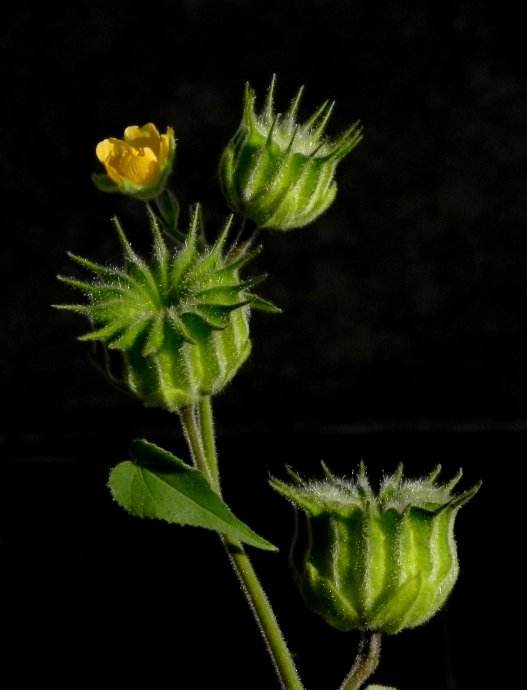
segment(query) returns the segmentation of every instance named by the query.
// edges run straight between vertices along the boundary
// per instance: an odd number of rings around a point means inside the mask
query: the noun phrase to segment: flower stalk
[[[248,556],[241,542],[222,535],[222,541],[265,642],[283,690],[305,690],[271,605]],[[211,401],[208,396],[197,406],[183,408],[180,412],[180,418],[187,443],[195,464],[209,480],[216,490],[221,496]]]
[[[362,632],[361,639],[358,653],[353,666],[350,672],[341,685],[339,690],[360,690],[364,684],[373,674],[379,665],[381,649],[381,632],[372,632],[368,634]]]

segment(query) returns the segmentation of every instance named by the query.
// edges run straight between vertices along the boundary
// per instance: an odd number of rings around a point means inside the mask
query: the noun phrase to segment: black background
[[[447,609],[424,627],[387,640],[378,680],[406,690],[477,687],[502,668],[498,627],[504,627],[514,570],[503,542],[514,505],[507,482],[520,472],[525,450],[527,241],[525,237],[526,95],[522,71],[522,27],[503,4],[491,10],[476,2],[411,5],[391,2],[268,2],[187,0],[139,5],[81,1],[64,8],[18,3],[4,18],[0,41],[3,94],[0,163],[2,211],[0,370],[5,407],[0,420],[3,470],[0,536],[6,659],[19,659],[20,685],[27,672],[43,681],[75,683],[89,675],[124,685],[187,687],[271,688],[277,685],[247,610],[213,535],[129,519],[113,505],[104,485],[109,467],[124,456],[130,439],[143,435],[184,455],[176,418],[119,396],[87,363],[87,347],[74,339],[86,329],[78,317],[52,311],[49,304],[69,300],[71,294],[53,276],[71,272],[64,250],[111,262],[119,258],[109,219],[117,211],[137,246],[146,249],[144,214],[139,203],[99,193],[91,185],[95,143],[133,123],[172,124],[179,142],[172,184],[184,204],[203,200],[211,239],[227,212],[214,174],[220,152],[239,122],[243,81],[249,79],[262,97],[273,71],[279,74],[278,98],[285,106],[300,84],[305,83],[304,115],[329,96],[338,99],[331,132],[336,133],[359,116],[365,125],[365,141],[339,166],[337,202],[314,226],[290,233],[267,233],[257,267],[273,274],[260,292],[285,308],[284,316],[253,316],[254,356],[215,404],[226,494],[236,512],[282,548],[282,555],[255,554],[255,560],[286,628],[309,689],[336,687],[351,663],[357,637],[333,632],[304,610],[285,570],[291,511],[265,486],[268,473],[282,474],[284,462],[315,473],[321,457],[345,474],[363,457],[377,475],[405,459],[410,472],[421,474],[440,461],[451,474],[463,464],[468,483],[484,478],[483,492],[461,513],[457,533],[461,548],[462,575]]]

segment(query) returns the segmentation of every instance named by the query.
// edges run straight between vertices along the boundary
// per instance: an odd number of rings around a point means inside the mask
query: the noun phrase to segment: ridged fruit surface
[[[285,230],[302,227],[314,220],[330,206],[337,192],[335,174],[337,165],[362,139],[362,130],[358,121],[333,141],[323,136],[334,105],[327,101],[301,126],[296,119],[303,88],[299,90],[286,115],[274,112],[274,82],[273,78],[264,110],[259,115],[255,111],[256,93],[246,84],[242,121],[238,130],[222,154],[219,166],[219,177],[224,195],[231,209],[251,219],[258,227]]]
[[[402,468],[392,476],[386,478],[376,494],[371,487],[362,465],[356,479],[342,479],[328,472],[325,481],[305,481],[296,475],[294,485],[274,479],[271,486],[303,511],[303,520],[297,532],[291,553],[291,559],[296,581],[307,605],[334,627],[343,631],[358,629],[393,633],[422,624],[434,615],[446,601],[456,581],[459,569],[453,525],[459,508],[477,492],[479,485],[456,496],[451,493],[461,476],[461,472],[451,481],[444,484],[436,483],[440,468],[427,478],[416,480],[403,480]]]
[[[215,395],[230,381],[250,354],[249,319],[251,307],[267,311],[279,311],[275,306],[249,292],[263,277],[242,281],[238,272],[257,254],[259,249],[245,252],[237,248],[224,252],[232,217],[228,220],[213,246],[200,246],[200,210],[196,206],[185,243],[174,253],[170,252],[160,230],[156,217],[150,213],[151,230],[154,238],[153,259],[148,262],[137,256],[117,220],[115,226],[124,251],[125,263],[123,268],[102,266],[84,258],[69,254],[74,261],[95,274],[95,279],[90,282],[59,276],[62,281],[83,291],[89,299],[89,304],[55,305],[60,308],[87,315],[94,329],[78,339],[86,341],[100,341],[110,349],[121,351],[124,359],[124,384],[147,405],[174,410],[196,403],[203,395]]]

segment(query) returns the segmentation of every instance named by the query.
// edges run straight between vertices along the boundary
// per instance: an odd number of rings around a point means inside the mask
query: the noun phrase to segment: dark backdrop
[[[403,459],[417,474],[442,461],[451,473],[462,463],[469,480],[486,479],[482,494],[460,514],[463,573],[448,610],[426,627],[388,641],[380,679],[406,688],[474,688],[488,678],[494,628],[505,615],[487,589],[506,582],[496,553],[504,527],[496,516],[514,507],[506,496],[507,475],[521,471],[525,442],[527,241],[525,237],[526,91],[522,73],[522,27],[502,5],[491,10],[473,1],[412,6],[394,2],[271,2],[182,0],[135,7],[132,3],[77,2],[65,7],[19,3],[4,18],[0,41],[3,95],[0,161],[2,212],[0,369],[5,407],[0,421],[4,481],[0,546],[6,583],[2,600],[11,641],[7,652],[37,661],[17,668],[45,679],[70,680],[68,659],[77,673],[107,673],[122,684],[142,680],[153,687],[274,687],[272,673],[219,550],[208,535],[131,520],[113,506],[103,485],[110,465],[124,456],[130,438],[141,434],[184,454],[176,419],[119,396],[87,363],[87,346],[74,341],[86,326],[77,317],[51,311],[50,303],[65,301],[69,290],[55,281],[54,274],[71,272],[64,250],[111,261],[119,256],[108,218],[117,211],[141,247],[144,219],[138,203],[99,193],[91,185],[95,143],[133,123],[172,124],[179,141],[173,184],[184,204],[203,200],[210,238],[227,212],[214,176],[219,154],[239,122],[243,81],[249,79],[262,96],[274,70],[279,74],[278,97],[284,106],[301,83],[306,83],[305,114],[328,96],[338,99],[332,133],[361,117],[366,139],[339,167],[339,194],[333,207],[311,227],[291,233],[268,233],[259,267],[273,274],[261,291],[284,308],[284,316],[256,315],[253,320],[254,354],[230,388],[217,400],[217,417],[228,495],[237,511],[286,550],[292,515],[265,487],[268,470],[279,474],[285,461],[314,471],[321,456],[346,473],[362,456],[377,473]],[[356,638],[334,633],[304,611],[288,580],[284,556],[257,556],[311,688],[335,687],[351,660]],[[194,665],[198,648],[208,661]],[[242,640],[242,661],[234,661]]]

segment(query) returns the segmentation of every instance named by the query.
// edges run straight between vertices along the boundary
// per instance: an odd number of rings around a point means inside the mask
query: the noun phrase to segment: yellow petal
[[[135,126],[130,126],[125,129],[124,136],[125,140],[131,144],[133,139],[147,137],[145,138],[159,139],[160,137],[159,133],[154,123],[148,123],[141,127],[134,125]]]
[[[172,129],[167,127],[167,133],[161,136],[153,123],[148,123],[142,127],[134,125],[126,128],[124,134],[124,139],[110,138],[100,141],[96,148],[97,159],[104,165],[108,177],[114,182],[121,186],[127,183],[139,188],[155,187],[166,168],[164,164],[172,153],[174,142]]]
[[[123,155],[119,160],[119,164],[117,168],[122,177],[136,185],[147,187],[154,183],[158,180],[160,173],[160,167],[157,157],[150,148],[145,148],[138,151],[133,149]]]
[[[99,143],[96,148],[96,154],[98,158],[104,166],[109,177],[116,183],[120,183],[123,177],[122,168],[122,162],[132,151],[131,147],[126,143],[119,139],[113,138],[109,138]]]
[[[97,144],[96,149],[96,155],[99,161],[104,164],[107,160],[111,158],[114,153],[115,149],[115,143],[110,139],[105,139]]]
[[[124,136],[124,140],[131,146],[136,149],[145,148],[150,148],[158,157],[159,153],[160,141],[160,136],[156,126],[152,123],[148,123],[142,127],[136,126],[130,126],[125,129]]]
[[[119,171],[111,162],[107,162],[105,165],[106,172],[109,178],[115,183],[120,184],[123,180],[123,176]]]
[[[110,138],[99,143],[96,148],[96,154],[98,159],[104,166],[108,175],[114,182],[118,183],[122,180],[122,176],[119,171],[119,161],[126,152],[123,147],[129,148],[127,144],[118,139]]]

